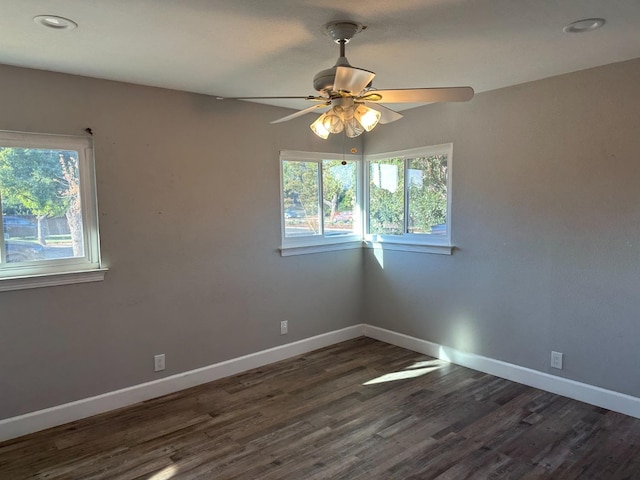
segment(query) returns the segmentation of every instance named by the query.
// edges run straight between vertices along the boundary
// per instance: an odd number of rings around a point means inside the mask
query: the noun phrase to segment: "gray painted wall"
[[[342,151],[341,137],[328,144],[309,133],[307,118],[274,126],[267,123],[290,111],[237,102],[219,102],[210,97],[66,75],[0,66],[0,129],[75,134],[89,127],[94,129],[103,258],[110,269],[104,282],[0,293],[0,419],[122,388],[362,322],[368,323],[479,354],[638,396],[640,385],[636,380],[640,269],[640,167],[640,94],[640,60],[636,60],[481,94],[468,104],[433,105],[407,112],[403,121],[379,127],[365,138],[370,153],[454,142],[452,233],[456,248],[453,257],[385,251],[382,269],[370,250],[363,253],[358,250],[280,258],[278,150]],[[550,349],[565,352],[565,371],[551,370],[548,366]],[[167,371],[154,374],[152,357],[159,352],[167,354]],[[290,335],[281,338],[278,324],[283,318],[290,321]]]
[[[310,117],[278,125],[267,123],[291,111],[235,101],[219,102],[212,97],[4,66],[0,68],[0,129],[82,135],[86,126],[94,130],[99,209],[103,259],[110,269],[104,282],[0,293],[0,418],[5,418],[160,378],[358,323],[362,304],[362,252],[357,250],[282,258],[277,251],[280,242],[279,149],[341,152],[342,138],[333,143],[317,139],[309,130]],[[167,370],[153,373],[153,354],[166,353]],[[289,319],[289,335],[279,335],[279,321]]]
[[[400,252],[385,252],[382,269],[370,250],[365,253],[365,318],[368,323],[456,348],[640,397],[638,370],[640,363],[640,121],[640,59],[476,95],[469,104],[434,105],[408,111],[402,120],[375,130],[365,138],[365,151],[371,153],[453,142],[453,180],[452,233],[456,248],[452,257]],[[549,368],[551,349],[565,353],[563,371]]]

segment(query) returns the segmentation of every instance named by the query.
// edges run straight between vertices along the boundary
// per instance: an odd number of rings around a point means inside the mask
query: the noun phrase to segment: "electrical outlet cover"
[[[154,371],[161,371],[165,369],[165,354],[161,354],[159,355],[155,355],[154,358]]]
[[[561,369],[563,368],[563,354],[559,352],[552,351],[551,354],[551,366],[552,368]]]

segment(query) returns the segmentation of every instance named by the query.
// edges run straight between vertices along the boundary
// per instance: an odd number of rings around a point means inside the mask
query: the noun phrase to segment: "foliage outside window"
[[[98,280],[102,278],[85,275],[81,278],[75,274],[101,270],[100,263],[92,147],[90,139],[83,137],[60,136],[11,132],[0,132],[0,198],[3,234],[0,240],[0,289],[29,288],[29,282],[21,281],[12,286],[6,280],[36,278],[33,286]],[[64,275],[64,279],[42,281],[42,275]]]
[[[366,239],[371,242],[398,244],[450,246],[451,156],[452,144],[443,145],[367,156],[368,183],[367,210],[367,232]]]
[[[285,151],[281,152],[282,255],[290,255],[361,246],[363,238],[367,247],[445,254],[451,254],[450,214],[452,145],[447,144],[388,153],[365,155],[365,171],[361,172],[359,157],[355,156]],[[361,184],[366,186],[366,201],[362,210],[360,199]]]
[[[281,193],[283,234],[283,253],[289,248],[329,245],[334,249],[338,245],[361,240],[361,232],[359,192],[359,164],[358,157],[351,155],[347,156],[304,152],[282,151],[281,156],[281,173],[282,189]]]

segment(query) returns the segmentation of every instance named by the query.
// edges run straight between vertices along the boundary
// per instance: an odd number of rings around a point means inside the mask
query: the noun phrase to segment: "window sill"
[[[445,255],[452,255],[455,247],[451,245],[423,244],[395,242],[363,241],[358,240],[341,243],[301,246],[290,246],[280,248],[281,257],[336,251],[349,249],[362,248],[411,252],[416,253],[421,253]]]
[[[362,247],[362,243],[361,239],[356,241],[350,241],[341,243],[301,246],[289,246],[280,248],[281,255],[282,257],[291,256],[309,254],[351,249],[360,248]]]
[[[101,268],[88,270],[42,274],[0,278],[0,291],[7,291],[27,289],[90,282],[103,281],[108,268]]]
[[[446,255],[452,255],[454,246],[450,245],[428,244],[422,244],[394,242],[395,243],[387,242],[380,242],[368,240],[364,242],[365,248],[383,250],[405,251],[406,252],[422,253]]]

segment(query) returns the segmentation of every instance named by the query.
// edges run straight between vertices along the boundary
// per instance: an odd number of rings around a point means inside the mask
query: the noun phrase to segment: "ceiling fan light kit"
[[[381,117],[381,113],[362,104],[357,104],[350,98],[339,98],[332,101],[332,108],[323,114],[309,126],[315,134],[324,139],[328,138],[328,134],[337,134],[345,131],[346,136],[353,139],[366,131],[371,131],[378,123]]]
[[[331,22],[325,26],[325,33],[340,46],[340,55],[334,66],[321,71],[314,76],[313,85],[320,95],[303,97],[239,97],[233,98],[241,100],[275,99],[280,98],[303,99],[320,103],[271,122],[278,123],[293,119],[316,110],[329,107],[323,114],[310,125],[311,130],[324,140],[331,134],[338,134],[344,131],[347,137],[353,138],[370,131],[379,123],[386,124],[403,118],[401,114],[379,103],[427,103],[461,101],[469,101],[475,93],[471,87],[428,88],[377,90],[371,85],[376,73],[351,66],[345,55],[345,45],[359,32],[365,29],[363,25],[349,21]]]

